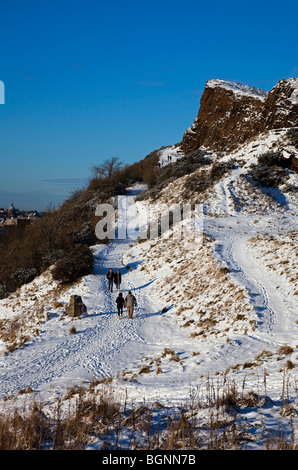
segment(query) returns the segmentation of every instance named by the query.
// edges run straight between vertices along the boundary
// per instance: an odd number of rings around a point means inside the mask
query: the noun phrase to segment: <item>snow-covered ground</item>
[[[159,164],[161,167],[168,164],[169,163],[175,162],[184,155],[183,151],[181,150],[180,146],[169,146],[159,151]]]
[[[261,416],[268,426],[281,429],[280,402],[286,380],[288,399],[293,411],[291,415],[296,429],[298,423],[297,392],[298,340],[297,210],[293,196],[286,206],[275,205],[273,210],[259,199],[254,211],[244,210],[256,202],[252,198],[236,211],[232,196],[239,187],[239,169],[212,188],[214,197],[206,201],[209,210],[204,211],[202,225],[205,235],[195,242],[182,239],[175,243],[165,234],[161,237],[139,243],[128,239],[116,239],[109,245],[95,245],[94,250],[94,272],[66,290],[61,290],[46,273],[8,298],[0,301],[0,319],[23,318],[23,335],[30,334],[30,339],[23,347],[6,354],[4,342],[0,359],[0,398],[16,397],[20,390],[30,389],[49,403],[64,395],[67,388],[87,384],[94,378],[111,378],[117,394],[135,402],[160,403],[169,406],[187,403],[193,391],[205,386],[210,377],[219,382],[235,381],[238,385],[273,400],[269,408],[247,411],[245,419],[257,427]],[[126,310],[123,318],[118,319],[115,300],[118,293],[108,291],[106,275],[109,268],[121,268],[122,278],[121,290],[125,296],[129,289],[135,294],[138,304],[132,321],[127,318]],[[72,319],[64,313],[71,294],[81,295],[88,312],[80,318]],[[251,143],[236,156],[252,161],[264,143],[259,142],[257,151]],[[139,191],[137,187],[126,199],[141,214],[148,209],[148,201],[139,202],[134,206],[133,195]],[[179,190],[184,187],[177,181],[176,194],[179,200]],[[37,317],[36,310],[42,310],[44,316]],[[69,334],[72,326],[76,327],[76,334]],[[283,352],[281,346],[289,346],[288,352]],[[13,401],[7,400],[2,405],[8,406]],[[289,418],[285,417],[286,425],[290,426]],[[146,366],[147,373],[141,373]]]
[[[10,318],[13,314],[17,319],[22,308],[26,309],[27,323],[30,323],[30,315],[36,307],[29,298],[33,294],[38,297],[41,304],[45,301],[43,307],[48,319],[41,324],[38,336],[33,336],[32,341],[26,343],[26,346],[8,354],[4,354],[4,343],[0,362],[1,372],[1,398],[13,395],[29,387],[37,394],[56,397],[65,392],[66,388],[80,384],[85,381],[91,381],[93,377],[100,378],[120,375],[127,369],[138,371],[141,366],[143,357],[160,353],[166,347],[181,349],[183,344],[188,344],[187,334],[182,335],[176,330],[175,319],[162,315],[161,310],[164,305],[161,299],[154,299],[150,293],[150,283],[138,272],[137,267],[142,260],[130,263],[130,270],[122,264],[122,259],[133,240],[116,240],[110,245],[98,245],[94,247],[94,274],[84,277],[81,282],[59,295],[56,283],[42,276],[21,289],[16,295],[1,301],[1,318]],[[126,312],[123,318],[119,320],[115,300],[117,296],[115,289],[113,293],[108,292],[106,274],[111,267],[115,270],[119,267],[122,273],[122,281],[121,290],[125,296],[130,289],[134,292],[138,303],[133,320],[128,320]],[[80,294],[87,308],[87,314],[78,320],[65,316],[65,309],[72,294]],[[140,400],[151,397],[141,386],[134,393]],[[150,387],[154,396],[160,396],[153,381]],[[73,335],[68,334],[73,324],[78,332]],[[171,393],[166,390],[165,395],[171,400]],[[49,298],[49,293],[53,290],[56,295]]]

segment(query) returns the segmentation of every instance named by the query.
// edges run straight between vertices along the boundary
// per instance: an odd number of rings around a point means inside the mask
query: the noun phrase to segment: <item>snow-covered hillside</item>
[[[283,143],[283,148],[293,151],[287,143],[285,131],[273,131],[239,148],[235,154],[220,156],[220,162],[234,161],[235,165],[203,193],[190,184],[204,169],[176,180],[162,190],[158,199],[134,202],[133,192],[127,194],[127,202],[134,206],[141,220],[148,211],[155,218],[165,205],[192,202],[202,206],[200,225],[202,232],[196,239],[184,236],[175,240],[171,238],[179,224],[157,238],[144,240],[115,239],[110,245],[94,245],[94,272],[69,288],[60,288],[47,273],[0,302],[0,314],[2,337],[0,367],[2,407],[16,406],[15,397],[22,403],[25,397],[18,392],[29,389],[49,404],[65,394],[67,388],[90,383],[93,378],[110,379],[117,396],[136,402],[158,403],[168,407],[186,405],[192,395],[208,389],[211,380],[218,384],[235,383],[240,389],[257,394],[264,405],[245,409],[245,415],[238,414],[250,430],[249,448],[260,448],[264,443],[264,429],[289,431],[298,424],[297,394],[298,324],[297,218],[298,212],[296,191],[284,191],[280,188],[269,191],[254,184],[248,176],[251,165],[257,161],[257,156]],[[133,320],[117,317],[116,294],[108,292],[105,274],[110,267],[121,269],[123,281],[121,286],[124,296],[130,289],[135,295],[138,303]],[[81,295],[88,311],[81,318],[73,319],[66,315],[66,307],[72,294]],[[168,154],[179,159],[179,149],[172,147],[163,152],[164,164],[169,163]],[[285,382],[288,413],[281,414]],[[298,174],[291,173],[291,188],[298,188]],[[193,220],[184,221],[185,233],[191,232]],[[69,334],[74,325],[77,334]],[[89,448],[101,448],[96,443]],[[135,193],[144,188],[134,188]]]

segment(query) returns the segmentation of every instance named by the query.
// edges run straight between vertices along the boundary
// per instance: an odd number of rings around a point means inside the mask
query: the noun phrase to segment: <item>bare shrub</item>
[[[281,354],[287,355],[292,354],[294,350],[291,346],[287,345],[285,345],[281,346],[278,350],[278,353]]]
[[[78,278],[91,272],[93,265],[93,255],[91,250],[89,247],[82,245],[73,247],[71,251],[66,253],[63,257],[59,259],[52,270],[52,275],[53,279],[63,284],[71,283],[78,279]]]
[[[158,449],[162,450],[181,449],[191,449],[226,450],[245,449],[247,443],[253,443],[257,448],[266,450],[296,449],[294,432],[267,429],[265,425],[261,423],[262,432],[256,437],[255,419],[250,424],[248,411],[274,405],[267,395],[261,396],[253,391],[245,392],[244,385],[240,388],[226,379],[221,383],[208,379],[190,395],[190,401],[182,406],[168,408],[156,402],[150,405],[144,403],[129,407],[126,396],[124,401],[118,400],[116,391],[94,379],[88,391],[81,387],[71,387],[64,398],[59,400],[50,414],[45,412],[41,403],[34,401],[22,410],[9,411],[0,415],[0,450],[82,450],[88,448],[89,443],[96,443],[102,449]],[[296,413],[295,406],[289,398],[289,381],[285,374],[280,406],[280,415],[287,420]],[[166,350],[166,355],[172,355],[172,350]]]

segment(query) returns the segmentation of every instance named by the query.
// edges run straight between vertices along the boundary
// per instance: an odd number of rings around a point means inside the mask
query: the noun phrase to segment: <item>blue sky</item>
[[[76,187],[81,187],[91,174],[91,167],[111,157],[117,157],[125,163],[138,161],[155,149],[181,141],[184,132],[193,122],[197,114],[206,81],[213,78],[234,80],[269,91],[280,79],[298,76],[298,38],[297,29],[298,1],[213,1],[187,0],[99,1],[37,0],[17,1],[11,0],[0,5],[0,79],[5,85],[5,104],[0,106],[0,207],[6,207],[13,201],[17,208],[42,210],[49,205],[61,203]]]

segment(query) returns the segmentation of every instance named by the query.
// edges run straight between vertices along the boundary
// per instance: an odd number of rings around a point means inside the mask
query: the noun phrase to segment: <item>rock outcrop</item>
[[[185,132],[181,145],[181,149],[185,154],[202,147],[218,151],[231,151],[251,138],[266,130],[298,126],[298,77],[277,82],[276,86],[269,92],[241,84],[219,80],[212,80],[208,81],[201,99],[199,112],[192,126]]]

